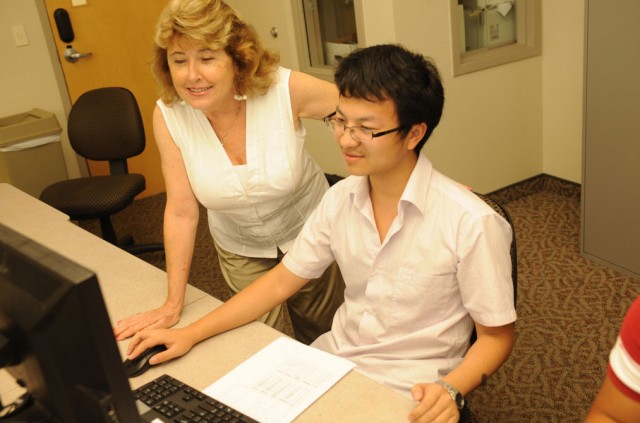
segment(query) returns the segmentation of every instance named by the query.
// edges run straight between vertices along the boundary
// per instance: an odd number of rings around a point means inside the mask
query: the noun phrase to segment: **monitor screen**
[[[89,270],[5,226],[0,224],[0,363],[27,392],[28,404],[16,417],[17,421],[84,422],[128,422],[139,421],[137,409],[113,334],[108,315],[95,274]]]

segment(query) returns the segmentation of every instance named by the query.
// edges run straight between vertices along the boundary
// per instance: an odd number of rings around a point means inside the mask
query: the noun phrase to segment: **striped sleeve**
[[[631,399],[640,402],[640,296],[632,305],[626,315],[621,328],[617,341],[610,354],[609,367],[609,377],[617,388]]]

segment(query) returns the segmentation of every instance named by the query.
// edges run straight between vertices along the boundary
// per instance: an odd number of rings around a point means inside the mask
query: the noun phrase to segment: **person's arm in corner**
[[[609,355],[609,363],[606,376],[600,389],[586,417],[586,423],[602,422],[640,422],[640,332],[639,328],[640,318],[640,297],[638,297],[629,308],[621,326],[619,336]]]
[[[143,351],[156,345],[163,344],[167,347],[166,351],[157,354],[150,360],[150,364],[157,364],[184,355],[196,344],[208,338],[251,322],[276,306],[284,302],[309,281],[299,277],[287,269],[283,264],[278,265],[237,294],[222,305],[192,324],[184,328],[170,329],[145,330],[136,334],[130,342],[127,351],[128,358],[135,358]]]
[[[477,340],[471,347],[458,367],[442,379],[456,388],[464,397],[479,386],[505,362],[512,351],[514,335],[513,324],[495,327],[488,327],[476,323]],[[458,411],[455,403],[448,392],[441,385],[430,383],[415,384],[412,390],[413,399],[419,403],[409,415],[409,420],[414,421],[439,422],[458,421]]]
[[[160,109],[156,106],[153,117],[154,132],[161,158],[162,169],[165,182],[167,199],[164,216],[164,240],[168,282],[168,293],[165,303],[158,308],[127,317],[117,322],[114,332],[117,340],[125,339],[146,328],[164,328],[172,326],[177,323],[183,306],[186,287],[193,254],[199,216],[199,204],[192,191],[182,157],[169,132]]]
[[[640,422],[640,402],[635,401],[623,393],[617,388],[608,375],[607,375],[585,419],[585,423],[597,423],[614,422],[623,423]]]
[[[289,80],[289,88],[293,118],[297,128],[297,123],[300,118],[306,118],[320,120],[335,110],[338,102],[338,92],[337,88],[334,84],[297,71],[292,71]]]

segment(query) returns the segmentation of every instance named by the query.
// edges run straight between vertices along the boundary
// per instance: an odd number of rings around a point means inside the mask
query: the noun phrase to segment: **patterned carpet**
[[[497,192],[493,196],[505,206],[514,221],[518,246],[518,295],[516,332],[517,336],[513,352],[506,364],[483,386],[468,397],[479,422],[581,422],[585,415],[600,385],[606,365],[608,353],[615,340],[619,326],[629,305],[640,293],[640,282],[585,259],[580,256],[580,191],[577,185],[545,176],[540,176]],[[161,239],[164,194],[139,200],[115,217],[114,224],[120,234],[132,234],[137,242],[155,242]],[[190,280],[192,284],[223,300],[230,296],[220,273],[206,224],[206,215],[202,212]],[[164,256],[159,253],[148,253],[140,257],[164,270]],[[97,225],[91,222],[82,225],[93,232],[97,232]]]

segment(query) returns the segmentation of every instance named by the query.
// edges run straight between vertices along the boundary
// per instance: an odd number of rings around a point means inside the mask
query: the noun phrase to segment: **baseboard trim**
[[[581,194],[581,185],[577,183],[543,173],[488,193],[493,198],[499,202],[504,204],[535,193],[543,191],[547,191],[568,197],[574,197],[579,199]]]

